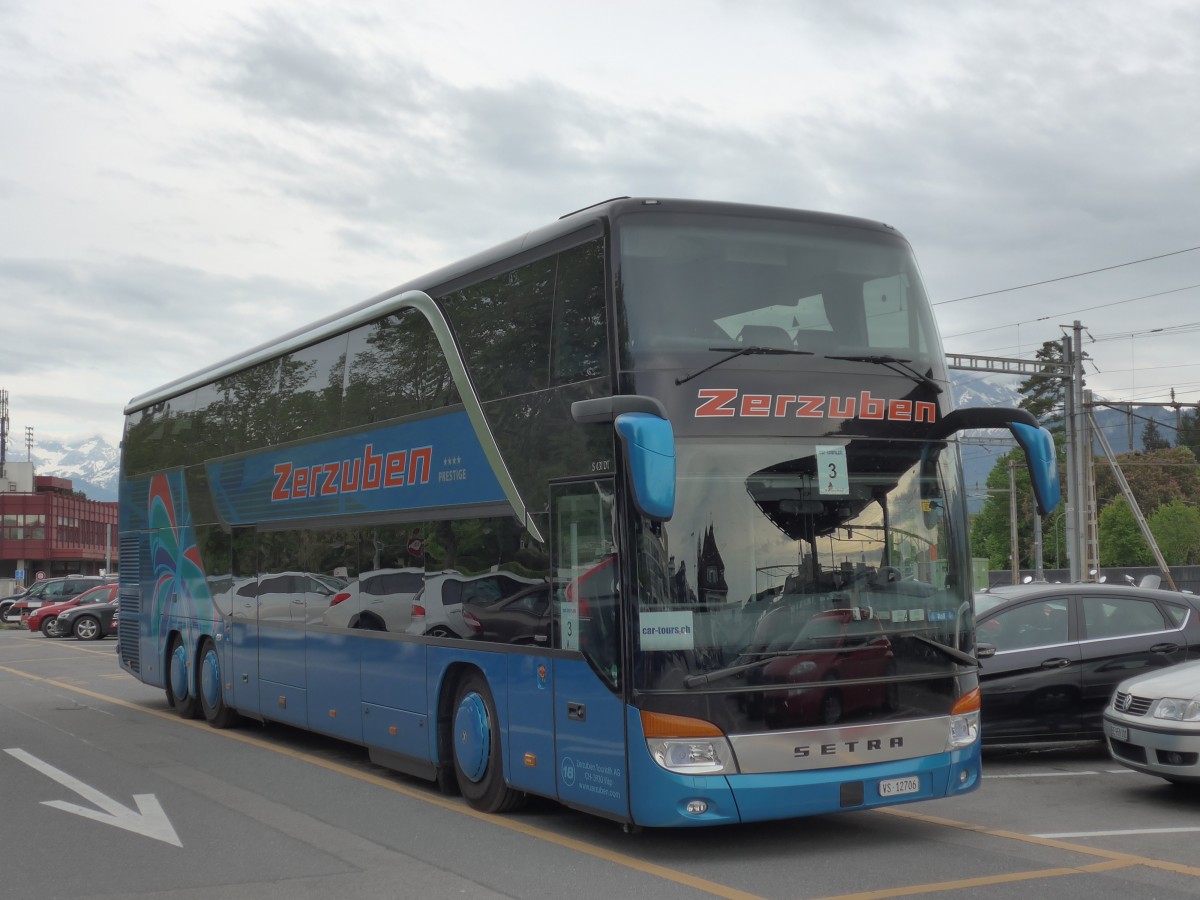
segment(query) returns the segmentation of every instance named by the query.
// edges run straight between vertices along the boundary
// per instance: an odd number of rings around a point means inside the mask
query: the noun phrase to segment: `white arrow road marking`
[[[45,805],[111,825],[180,847],[183,845],[154,794],[132,795],[138,810],[131,809],[86,784],[23,750],[14,748],[4,750],[10,755],[78,794],[86,800],[101,808],[104,812],[61,801],[42,801]]]

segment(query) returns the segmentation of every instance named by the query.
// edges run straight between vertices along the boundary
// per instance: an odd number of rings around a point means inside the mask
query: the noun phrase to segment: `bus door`
[[[629,809],[625,741],[624,705],[621,698],[619,573],[613,528],[614,488],[612,478],[551,486],[552,565],[555,576],[554,598],[558,620],[557,637],[560,648],[578,653],[554,658],[554,708],[558,798],[565,803],[627,817]]]

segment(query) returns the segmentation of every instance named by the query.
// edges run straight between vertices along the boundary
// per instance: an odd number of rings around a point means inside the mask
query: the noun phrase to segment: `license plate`
[[[1105,727],[1108,736],[1114,739],[1127,742],[1129,738],[1129,731],[1127,727],[1106,722]]]
[[[917,793],[920,791],[920,779],[916,776],[906,777],[882,780],[879,783],[879,794],[884,797],[894,796]]]

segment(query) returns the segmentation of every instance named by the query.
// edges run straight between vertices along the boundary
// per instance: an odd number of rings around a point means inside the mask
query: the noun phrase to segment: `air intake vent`
[[[120,661],[134,672],[140,673],[140,643],[138,639],[141,613],[140,564],[137,537],[122,537],[120,544],[120,586],[118,594],[118,653]]]

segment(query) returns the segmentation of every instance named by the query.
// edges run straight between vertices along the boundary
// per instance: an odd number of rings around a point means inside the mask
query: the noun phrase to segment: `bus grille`
[[[138,549],[138,541],[136,537],[127,538],[123,537],[120,542],[120,586],[118,594],[118,652],[120,661],[133,672],[140,673],[140,643],[138,638],[140,622],[141,603],[140,586],[140,563]]]

